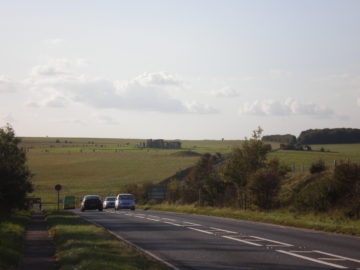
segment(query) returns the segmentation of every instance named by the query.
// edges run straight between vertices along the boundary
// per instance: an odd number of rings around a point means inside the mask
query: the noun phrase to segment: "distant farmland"
[[[54,189],[54,184],[61,184],[63,188],[62,195],[69,194],[80,196],[87,194],[98,194],[102,196],[111,195],[119,193],[124,185],[131,183],[135,184],[148,182],[156,183],[174,174],[178,171],[194,165],[199,158],[192,155],[174,155],[174,153],[185,150],[190,150],[195,152],[204,153],[208,152],[213,153],[229,153],[234,146],[240,145],[241,141],[204,140],[200,141],[181,140],[183,149],[179,150],[143,149],[136,147],[139,143],[145,141],[138,139],[104,139],[82,138],[22,138],[22,147],[27,149],[29,167],[35,175],[33,181],[35,188],[33,196],[41,196],[45,202],[53,202],[57,199]],[[303,151],[286,151],[280,150],[272,152],[269,156],[271,158],[276,157],[293,168],[297,171],[307,170],[311,163],[321,158],[330,166],[334,160],[350,160],[360,162],[360,144],[343,145],[321,145],[311,146],[315,150],[320,150],[321,147],[325,148],[325,152],[315,151],[311,152]],[[273,149],[277,148],[279,144],[272,143]]]

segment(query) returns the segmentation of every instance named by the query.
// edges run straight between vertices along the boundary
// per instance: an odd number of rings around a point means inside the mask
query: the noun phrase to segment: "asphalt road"
[[[360,238],[340,235],[259,223],[223,218],[165,212],[157,211],[144,211],[140,210],[132,211],[115,211],[111,209],[102,212],[94,211],[81,212],[75,209],[75,212],[90,221],[102,226],[126,240],[147,251],[173,266],[173,269],[200,269],[204,270],[217,269],[278,269],[295,270],[312,269],[360,269]]]

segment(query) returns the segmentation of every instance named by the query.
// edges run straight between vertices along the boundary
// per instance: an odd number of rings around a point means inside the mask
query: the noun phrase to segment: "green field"
[[[61,195],[74,195],[80,197],[87,194],[98,194],[102,196],[117,194],[122,191],[122,187],[127,184],[139,184],[147,182],[157,183],[181,170],[194,165],[199,157],[188,155],[176,155],[180,151],[189,150],[200,153],[211,152],[229,153],[234,146],[240,145],[241,141],[217,141],[213,140],[193,141],[182,141],[182,150],[141,149],[137,145],[145,140],[135,139],[104,139],[82,138],[22,138],[21,147],[27,150],[28,162],[30,169],[35,175],[33,179],[35,190],[31,196],[41,197],[44,202],[56,202],[57,196],[53,186],[60,183],[63,187]],[[356,162],[360,162],[360,143],[350,145],[317,145],[311,147],[316,151],[288,151],[278,150],[270,153],[269,158],[275,157],[287,164],[297,172],[308,169],[312,162],[323,159],[328,166],[332,166],[334,161],[345,160],[349,159]],[[273,149],[277,148],[278,144],[272,144]],[[322,146],[326,152],[319,151]]]

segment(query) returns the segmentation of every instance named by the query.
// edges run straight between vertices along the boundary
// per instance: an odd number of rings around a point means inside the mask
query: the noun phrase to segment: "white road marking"
[[[188,229],[194,230],[200,232],[208,234],[213,234],[213,233],[208,231],[202,230],[196,228],[188,227]]]
[[[255,243],[240,239],[234,237],[226,236],[221,236],[224,238],[240,242],[245,243],[251,245],[258,246],[262,246],[262,245]]]
[[[202,226],[202,225],[194,223],[188,222],[182,222],[185,223],[191,226]]]
[[[215,230],[228,233],[233,234],[237,234],[237,232],[226,230],[218,228],[212,227],[209,228]]]
[[[174,220],[176,219],[165,218],[161,218],[164,220],[176,221]]]
[[[144,216],[134,215],[134,217],[140,218],[144,219],[145,217]]]
[[[160,219],[160,217],[151,215],[148,215],[148,217],[159,219]]]
[[[314,252],[319,253],[325,255],[331,256],[336,258],[346,260],[355,262],[360,263],[360,260],[355,259],[346,257],[333,254],[324,252],[318,250],[314,250]]]
[[[298,254],[295,253],[282,250],[275,250],[278,252],[292,256],[297,257],[302,259],[307,260],[321,264],[327,265],[330,266],[341,269],[346,269],[348,268],[340,265],[339,265],[327,262],[326,262],[316,259],[308,257]]]
[[[261,240],[270,242],[278,244],[289,247],[294,245],[278,241],[268,239],[255,236],[251,236],[251,237]]]
[[[161,220],[156,219],[148,218],[146,219],[159,222]]]
[[[180,225],[175,223],[169,222],[164,222],[164,223],[176,226],[182,226]]]

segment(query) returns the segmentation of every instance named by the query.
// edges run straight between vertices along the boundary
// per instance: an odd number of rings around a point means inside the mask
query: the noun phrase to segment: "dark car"
[[[100,196],[96,195],[85,195],[81,203],[81,210],[82,212],[86,210],[96,210],[102,211],[103,209],[102,200],[101,202]]]
[[[115,207],[115,203],[116,197],[114,196],[108,196],[110,197],[105,197],[104,201],[103,202],[103,208],[105,209],[109,208],[113,208]]]

